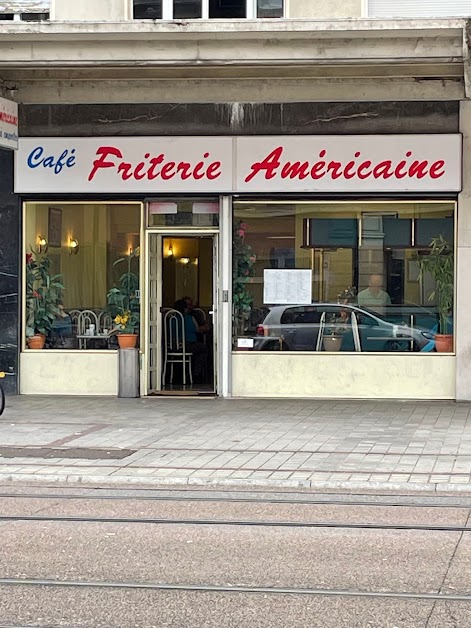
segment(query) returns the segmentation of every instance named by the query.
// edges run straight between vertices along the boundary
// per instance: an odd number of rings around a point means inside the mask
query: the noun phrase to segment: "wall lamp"
[[[174,254],[173,251],[172,245],[170,245],[167,251],[167,258],[172,258]]]
[[[38,250],[39,254],[44,254],[47,252],[48,248],[48,244],[47,239],[41,236],[38,236]]]
[[[188,257],[182,257],[180,260],[181,263],[186,266],[187,265],[190,263],[190,258]]]
[[[77,239],[74,238],[69,240],[69,254],[71,255],[75,255],[78,253],[79,249],[79,244]]]

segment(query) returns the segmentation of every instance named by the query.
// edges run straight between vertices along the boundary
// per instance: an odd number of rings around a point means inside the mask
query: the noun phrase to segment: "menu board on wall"
[[[264,272],[264,304],[269,305],[283,304],[285,305],[294,304],[311,304],[312,300],[312,271],[308,269],[266,269]]]

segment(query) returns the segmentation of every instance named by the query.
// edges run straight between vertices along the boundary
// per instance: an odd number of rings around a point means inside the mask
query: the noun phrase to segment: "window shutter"
[[[464,17],[468,16],[471,17],[471,0],[449,0],[446,2],[439,0],[368,0],[368,17],[381,18],[402,17],[407,18]]]

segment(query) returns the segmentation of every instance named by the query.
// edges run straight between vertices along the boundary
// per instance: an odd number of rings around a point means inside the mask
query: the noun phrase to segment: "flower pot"
[[[118,334],[117,336],[119,347],[122,349],[134,348],[135,347],[137,343],[137,339],[138,335],[136,334]]]
[[[338,336],[327,336],[323,338],[324,350],[327,352],[336,352],[340,350],[342,342],[342,338]]]
[[[35,334],[35,335],[28,338],[27,339],[27,344],[29,349],[34,349],[36,350],[43,349],[45,344],[46,336],[42,334]]]
[[[453,334],[447,334],[446,335],[440,334],[436,334],[435,339],[436,351],[443,353],[453,353]]]

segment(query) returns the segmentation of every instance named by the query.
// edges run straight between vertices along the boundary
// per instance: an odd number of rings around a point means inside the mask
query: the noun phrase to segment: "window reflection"
[[[257,0],[257,18],[278,18],[283,17],[283,0]]]
[[[434,351],[433,337],[438,330],[439,314],[435,280],[427,273],[420,276],[420,260],[429,254],[431,239],[441,236],[453,246],[454,232],[454,202],[305,202],[240,201],[234,204],[233,268],[234,348],[238,337],[254,337],[254,350],[333,351]],[[264,271],[268,269],[279,269],[282,284],[284,271],[310,269],[312,278],[310,304],[287,302],[266,303]],[[299,281],[294,274],[291,281]]]
[[[162,0],[134,0],[134,19],[149,19],[153,20],[162,19]]]
[[[173,0],[173,15],[174,19],[198,19],[202,17],[202,0]]]

